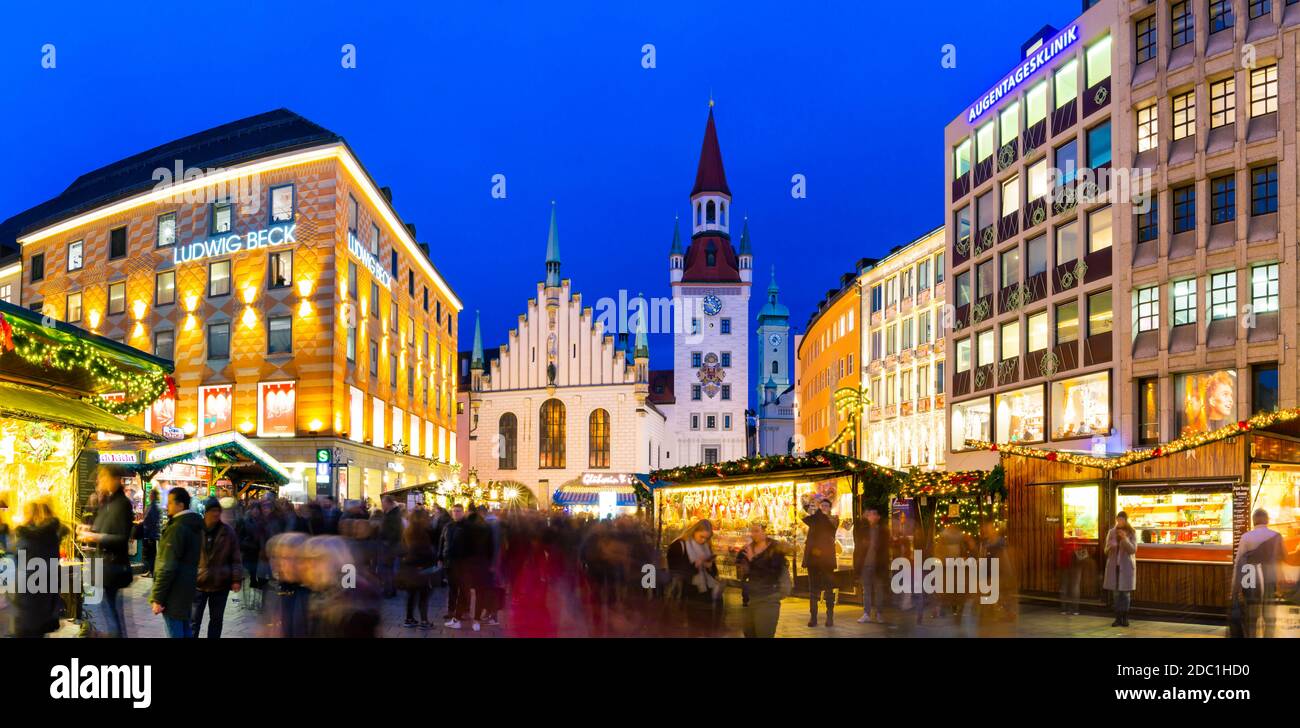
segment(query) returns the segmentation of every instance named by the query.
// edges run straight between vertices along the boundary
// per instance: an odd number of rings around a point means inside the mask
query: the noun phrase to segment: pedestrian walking
[[[338,536],[318,536],[307,539],[304,550],[307,565],[305,582],[311,592],[308,614],[309,636],[333,638],[376,638],[379,624],[379,598],[374,584],[366,575],[355,571],[356,558],[346,540]]]
[[[307,564],[304,549],[308,537],[304,534],[293,532],[276,535],[267,541],[265,549],[270,569],[269,598],[264,611],[270,617],[275,636],[296,638],[309,636],[310,630],[308,619],[311,592],[305,585]]]
[[[1064,538],[1058,557],[1058,570],[1060,587],[1061,614],[1078,615],[1083,574],[1091,559],[1087,545],[1077,538]]]
[[[861,623],[873,622],[879,624],[884,622],[881,613],[884,602],[884,584],[889,574],[889,548],[890,538],[878,507],[868,506],[863,516],[854,523],[854,568],[861,581],[863,598],[863,614],[857,621]]]
[[[168,492],[167,503],[169,518],[160,538],[158,561],[150,597],[151,608],[155,615],[162,615],[168,637],[175,638],[193,637],[191,616],[197,590],[198,570],[204,538],[204,519],[190,509],[191,499],[189,492],[184,487],[174,487]]]
[[[445,626],[451,629],[461,629],[463,620],[466,616],[462,608],[468,609],[468,594],[462,599],[462,592],[469,592],[466,554],[468,553],[465,518],[466,512],[463,505],[455,504],[450,511],[452,519],[444,529],[440,546],[440,561],[447,576],[448,586],[446,617]]]
[[[775,636],[780,611],[781,599],[790,593],[792,582],[784,545],[769,538],[766,532],[766,523],[756,522],[749,525],[750,540],[738,555],[737,569],[749,596],[749,601],[742,609],[743,633],[746,638],[771,638]]]
[[[209,617],[208,638],[212,639],[221,638],[226,603],[231,592],[240,593],[243,579],[242,559],[238,546],[238,538],[233,528],[222,520],[224,509],[218,499],[210,498],[205,502],[203,541],[198,570],[192,620],[192,636],[198,637],[206,608]]]
[[[834,574],[837,566],[835,534],[840,520],[832,514],[832,502],[823,498],[816,506],[809,505],[807,509],[808,515],[802,519],[808,529],[802,566],[808,572],[810,595],[810,611],[809,628],[818,625],[818,602],[824,597],[826,608],[825,627],[832,627],[834,623],[835,589]]]
[[[59,564],[59,545],[68,530],[58,519],[45,498],[30,500],[24,504],[22,523],[14,528],[14,547],[19,560],[30,566],[43,567]],[[58,630],[61,605],[61,599],[57,589],[35,590],[20,589],[12,595],[13,606],[10,633],[16,637],[37,638]]]
[[[1116,517],[1114,526],[1107,535],[1105,546],[1106,562],[1103,583],[1103,588],[1113,593],[1115,619],[1111,627],[1129,627],[1128,614],[1131,602],[1131,594],[1135,590],[1136,570],[1136,532],[1128,522],[1128,514],[1121,510]]]
[[[128,550],[133,524],[133,508],[123,489],[123,479],[130,476],[129,472],[119,466],[101,465],[97,473],[96,490],[98,497],[92,525],[80,527],[79,538],[81,542],[93,547],[94,556],[102,563],[103,584],[97,585],[103,589],[102,599],[89,610],[92,624],[98,633],[107,637],[127,637],[120,592],[131,584],[133,574]]]
[[[157,554],[157,546],[161,531],[161,524],[162,510],[159,504],[159,488],[152,486],[149,490],[148,503],[145,508],[141,525],[141,534],[142,556],[145,577],[152,578]]]
[[[380,545],[380,562],[378,571],[382,582],[384,599],[397,596],[394,581],[397,566],[400,556],[403,530],[402,513],[394,498],[385,494],[381,500],[384,513],[379,535]]]
[[[702,519],[689,526],[667,549],[667,565],[675,583],[673,590],[679,593],[686,612],[688,629],[695,634],[707,634],[715,629],[718,622],[722,588],[712,543],[714,530],[710,521]]]
[[[1270,518],[1266,509],[1258,508],[1252,515],[1253,528],[1241,536],[1231,578],[1230,603],[1235,614],[1240,616],[1238,628],[1242,637],[1273,637],[1275,629],[1275,600],[1280,568],[1286,556],[1282,535],[1269,527]]]
[[[432,626],[429,620],[429,606],[432,572],[436,563],[436,555],[428,515],[423,509],[415,509],[403,533],[401,565],[399,571],[399,580],[403,589],[407,593],[405,627],[427,630]],[[419,622],[414,618],[417,606],[419,611]]]

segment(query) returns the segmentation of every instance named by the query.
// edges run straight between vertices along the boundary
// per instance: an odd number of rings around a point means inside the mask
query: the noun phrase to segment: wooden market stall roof
[[[747,483],[752,484],[795,480],[819,480],[852,475],[872,475],[898,481],[907,478],[906,473],[836,453],[820,450],[816,450],[803,455],[785,455],[750,458],[718,463],[659,470],[650,473],[649,480],[652,488],[666,488],[682,486],[705,486]]]
[[[113,415],[94,405],[69,395],[51,391],[45,391],[0,380],[0,416],[18,419],[52,423],[86,430],[92,432],[104,432],[147,441],[160,439],[154,435]]]
[[[290,480],[288,471],[273,457],[241,434],[234,431],[177,441],[154,444],[138,452],[135,462],[122,463],[125,467],[145,473],[156,473],[171,464],[183,462],[201,456],[206,458],[215,466],[225,469],[225,475],[233,481],[273,483],[277,485],[287,484]]]

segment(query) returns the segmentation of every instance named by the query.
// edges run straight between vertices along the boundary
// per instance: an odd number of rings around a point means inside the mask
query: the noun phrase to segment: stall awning
[[[155,445],[144,450],[141,468],[160,468],[173,463],[182,462],[202,455],[217,464],[229,465],[232,470],[237,470],[247,480],[258,480],[283,485],[290,481],[289,473],[277,460],[239,433],[234,431]]]
[[[66,395],[0,381],[0,416],[27,420],[51,422],[72,427],[121,435],[125,437],[156,441],[158,437],[107,412],[82,400]]]
[[[556,491],[553,496],[554,504],[561,506],[596,506],[600,504],[600,494],[613,492],[616,497],[616,505],[620,507],[634,507],[638,506],[635,489],[630,485],[608,485],[592,486],[572,484],[566,484]]]

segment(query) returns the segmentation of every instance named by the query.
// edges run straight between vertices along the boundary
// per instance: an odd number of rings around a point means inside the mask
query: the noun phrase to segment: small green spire
[[[546,286],[551,287],[559,287],[561,283],[560,274],[560,266],[561,262],[559,248],[558,231],[555,204],[552,200],[548,238],[547,243],[546,266],[547,273]]]
[[[635,343],[634,357],[638,358],[649,358],[644,309],[642,309],[642,315],[638,316]]]
[[[471,368],[477,370],[484,370],[484,360],[481,334],[479,310],[476,311],[473,346],[471,361]]]
[[[745,215],[740,240],[739,255],[752,255],[748,229],[748,219]]]
[[[775,267],[774,264],[771,268],[771,280],[767,290],[770,298],[771,302],[775,303],[779,288],[776,281],[775,272]]]
[[[675,216],[674,230],[673,237],[672,246],[670,250],[670,255],[682,255],[684,251],[681,243],[679,218]]]

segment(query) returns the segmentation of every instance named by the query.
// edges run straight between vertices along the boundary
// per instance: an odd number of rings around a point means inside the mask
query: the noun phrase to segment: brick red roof
[[[694,237],[684,257],[683,282],[705,282],[730,283],[741,282],[738,258],[726,235],[706,233]],[[710,265],[710,250],[713,251],[713,265]]]
[[[718,192],[730,196],[730,192],[727,184],[711,106],[707,122],[697,172],[697,176],[691,195],[703,192]]]

